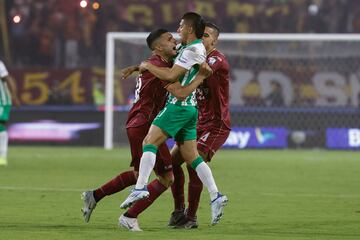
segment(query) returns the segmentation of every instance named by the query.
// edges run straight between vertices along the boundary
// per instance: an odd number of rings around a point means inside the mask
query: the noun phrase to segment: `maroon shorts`
[[[134,128],[126,128],[127,132],[128,138],[130,144],[132,159],[130,166],[134,167],[134,170],[139,171],[140,160],[142,156],[143,151],[142,150],[142,143],[149,130],[149,125],[145,125]],[[163,144],[159,146],[155,165],[154,170],[157,175],[162,175],[168,171],[172,171],[172,167],[171,156],[167,146],[164,142]]]
[[[199,126],[197,130],[197,149],[202,152],[207,156],[207,161],[211,161],[212,158],[217,150],[224,144],[227,139],[229,135],[230,131],[227,127],[223,126],[219,125],[221,126]]]

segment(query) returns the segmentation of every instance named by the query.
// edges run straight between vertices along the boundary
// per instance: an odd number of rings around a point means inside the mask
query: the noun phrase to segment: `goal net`
[[[360,148],[360,131],[359,127],[360,117],[359,109],[360,91],[360,36],[353,34],[342,35],[330,34],[231,34],[221,33],[217,48],[227,56],[231,69],[231,79],[230,96],[232,125],[234,129],[249,128],[284,129],[284,147],[312,147],[329,148],[333,145],[337,148],[347,148],[346,144],[352,143]],[[149,33],[107,33],[106,77],[105,148],[110,149],[116,144],[126,143],[125,122],[135,87],[135,74],[126,80],[120,80],[118,71],[122,68],[139,63],[149,57],[151,53],[147,47],[145,39]],[[235,134],[229,137],[228,144],[235,142],[240,146],[240,137]],[[344,138],[336,143],[328,142],[333,138]]]

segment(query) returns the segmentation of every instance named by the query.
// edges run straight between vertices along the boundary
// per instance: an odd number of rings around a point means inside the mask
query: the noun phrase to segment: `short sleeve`
[[[205,60],[206,56],[199,53],[195,47],[190,47],[185,49],[184,49],[182,53],[179,54],[181,55],[177,58],[176,59],[174,64],[177,65],[178,65],[188,70],[194,65],[203,63]]]
[[[3,62],[1,60],[0,62],[0,78],[4,78],[4,77],[8,76],[8,72]]]
[[[222,66],[224,62],[223,59],[217,56],[212,56],[207,59],[207,62],[209,66],[212,70],[214,72],[218,71]]]

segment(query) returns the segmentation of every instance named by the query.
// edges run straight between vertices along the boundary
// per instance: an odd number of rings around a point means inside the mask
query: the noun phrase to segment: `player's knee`
[[[143,142],[143,146],[150,144],[152,144],[152,142],[150,136],[147,135],[144,139]]]

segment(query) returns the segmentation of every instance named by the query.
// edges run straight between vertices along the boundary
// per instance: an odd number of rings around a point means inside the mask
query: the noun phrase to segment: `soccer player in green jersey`
[[[20,102],[17,97],[17,90],[15,82],[13,78],[9,74],[3,62],[0,59],[0,165],[7,165],[7,159],[8,139],[8,135],[6,129],[6,124],[9,119],[10,111],[13,101],[16,106],[20,106]]]
[[[211,202],[212,217],[211,224],[217,224],[223,215],[223,209],[228,200],[226,196],[221,194],[218,190],[210,169],[199,154],[197,150],[196,141],[196,128],[198,113],[196,105],[195,91],[183,100],[181,100],[170,94],[166,105],[153,121],[148,133],[143,142],[143,153],[140,164],[139,174],[135,188],[121,205],[120,208],[127,208],[137,201],[148,197],[149,193],[146,187],[148,182],[149,177],[155,165],[157,149],[169,137],[174,138],[184,161],[196,171],[200,179],[209,191]],[[174,82],[179,81],[183,87],[192,82],[196,76],[199,70],[199,65],[206,61],[206,51],[201,39],[204,33],[205,26],[205,22],[198,13],[188,12],[182,17],[178,31],[183,45],[176,58],[172,68],[161,67],[157,67],[147,62],[141,63],[140,70],[148,70],[156,76],[161,79]]]

